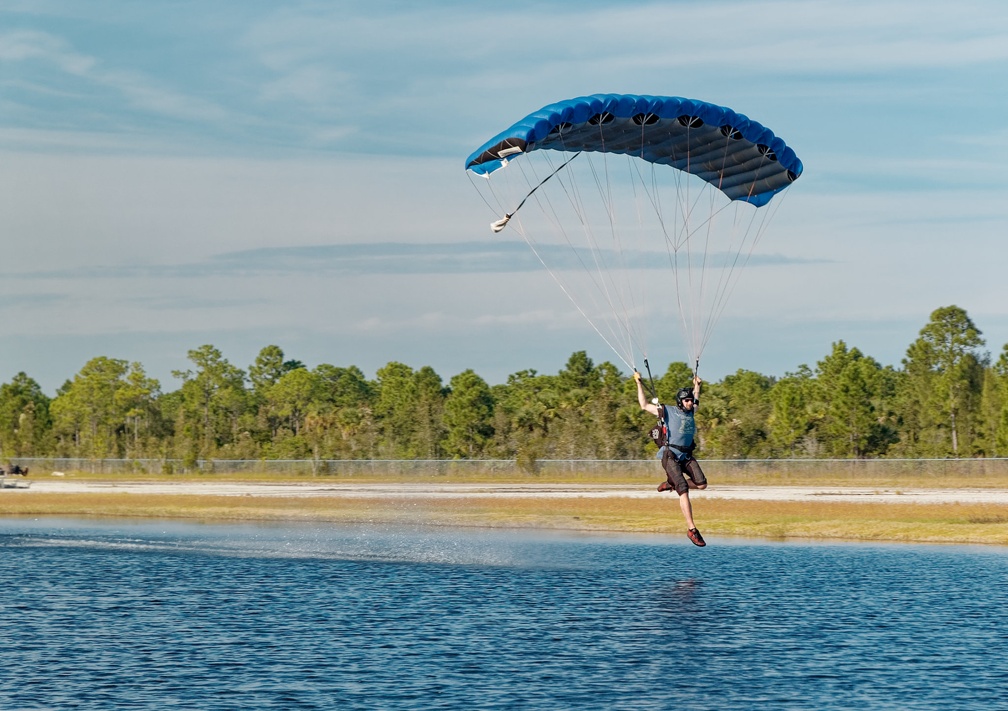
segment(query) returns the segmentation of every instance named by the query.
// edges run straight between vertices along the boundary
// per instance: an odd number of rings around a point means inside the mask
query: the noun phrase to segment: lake
[[[1008,549],[983,547],[752,541],[709,537],[706,549],[695,548],[682,536],[586,535],[532,531],[284,525],[238,525],[140,521],[0,518],[0,574],[4,595],[0,624],[6,663],[0,683],[1,709],[1008,709]]]

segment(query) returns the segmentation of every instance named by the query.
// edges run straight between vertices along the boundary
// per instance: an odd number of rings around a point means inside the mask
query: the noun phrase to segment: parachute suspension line
[[[524,234],[524,230],[518,229],[528,245],[542,265],[554,280],[578,311],[606,344],[623,363],[627,368],[632,370],[634,367],[632,362],[617,348],[612,343],[602,332],[591,317],[586,313],[578,302],[572,295],[565,284],[543,259],[539,252],[531,240]]]
[[[602,171],[605,180],[601,182],[593,160],[590,164],[593,178],[602,203],[605,207],[605,212],[609,227],[609,235],[611,243],[615,245],[618,241],[615,223],[615,212],[612,191],[612,184],[610,179],[604,132],[602,128],[603,124],[600,120],[598,126],[601,149]],[[622,305],[622,295],[614,283],[605,277],[611,274],[606,263],[596,235],[592,233],[590,237],[589,247],[591,251],[600,280],[606,286],[605,297],[618,324],[625,335],[628,329],[625,306],[622,310],[623,314],[623,321],[619,319],[621,309],[617,308],[616,300]]]
[[[719,214],[717,207],[718,193],[723,186],[724,170],[731,138],[729,134],[726,139],[717,189],[709,189],[709,184],[705,185],[709,217],[704,225],[703,256],[701,264],[701,276],[698,302],[702,305],[708,303],[708,263],[713,257],[710,252],[711,248],[711,242],[715,220]],[[701,321],[706,316],[706,322],[698,323],[700,335],[695,336],[695,351],[693,355],[698,369],[699,358],[702,354],[708,339],[712,312],[716,307],[718,297],[722,290],[724,272],[722,268],[719,272],[719,278],[713,288],[712,306],[710,311],[697,317]]]
[[[637,189],[639,184],[642,193],[646,198],[657,222],[666,250],[670,264],[673,263],[673,252],[676,247],[668,226],[661,198],[663,192],[660,187],[655,163],[648,161],[650,169],[646,179],[640,168],[640,161],[627,152],[629,179],[635,200],[637,219],[637,229],[643,233],[647,228],[644,221]],[[644,304],[637,304],[635,299],[632,305],[644,321],[652,315],[644,312]],[[638,339],[642,345],[642,351],[645,357],[648,355],[642,332],[638,330]],[[649,286],[648,275],[640,273],[638,283]],[[644,153],[644,132],[642,123],[641,152]],[[677,188],[679,183],[677,171],[674,174],[676,180]],[[637,292],[630,290],[631,297],[635,296]],[[642,290],[641,295],[651,292]]]
[[[734,236],[729,243],[722,262],[718,264],[719,277],[714,285],[708,285],[709,260],[713,257],[710,249],[715,220],[723,208],[717,208],[716,202],[718,193],[710,189],[708,203],[710,216],[706,223],[703,256],[700,269],[700,281],[699,294],[694,289],[691,277],[688,302],[694,305],[689,311],[693,332],[691,342],[695,350],[697,363],[711,337],[717,323],[738,280],[737,272],[747,263],[765,226],[757,231],[757,235],[750,243],[748,253],[739,267],[740,258],[752,231],[752,220],[744,231],[736,249]],[[734,136],[729,132],[725,137],[725,149],[722,159],[721,176],[728,161],[730,143]],[[696,225],[684,238],[689,248],[693,245],[693,238],[700,228]],[[738,236],[738,209],[736,206],[734,226],[729,235]],[[693,260],[692,250],[688,249],[688,268],[692,270]],[[713,186],[720,190],[723,186],[723,178],[716,184],[708,184],[705,188]],[[693,211],[697,205],[692,204],[686,219],[691,217]],[[710,301],[710,309],[704,306]],[[708,290],[712,290],[712,295],[708,295]]]
[[[737,249],[734,246],[734,236],[726,249],[724,263],[720,265],[720,274],[714,294],[709,315],[700,344],[700,353],[709,341],[716,324],[727,303],[728,297],[737,283],[736,272],[741,254],[750,233],[752,224],[751,219],[749,224],[744,230]],[[738,234],[738,217],[740,206],[736,202],[735,207],[735,217],[732,222],[731,235]],[[748,261],[748,257],[742,263],[742,267]]]
[[[691,197],[691,181],[687,179],[685,194],[681,201],[683,212],[683,230],[680,245],[685,247],[685,258],[688,291],[685,295],[684,331],[688,345],[689,360],[698,361],[703,349],[703,333],[707,317],[708,263],[711,257],[711,230],[716,212],[716,194],[711,184],[704,181],[695,197]],[[691,150],[686,150],[686,172],[689,176],[693,156]],[[698,218],[697,213],[702,205],[706,205],[706,214]],[[703,244],[697,244],[697,236],[703,232]],[[686,127],[688,136],[693,126],[691,122]]]
[[[624,290],[619,289],[594,233],[589,234],[589,248],[592,253],[598,278],[597,283],[602,285],[601,294],[612,314],[614,323],[619,328],[619,334],[614,331],[613,337],[623,342],[631,359],[634,351],[634,331],[631,318],[626,305],[628,298]],[[621,258],[621,263],[626,263],[622,259],[622,246],[616,223],[612,195],[612,185],[609,172],[607,155],[604,150],[604,136],[599,136],[603,144],[602,159],[602,176],[593,161],[589,160],[589,164],[598,195],[605,208],[609,226],[610,237],[615,251]]]
[[[739,280],[736,272],[740,273],[748,263],[758,243],[769,227],[787,192],[786,188],[776,196],[772,206],[762,208],[755,208],[746,226],[739,244],[739,248],[731,267],[727,270],[730,276],[725,279],[725,285],[714,308],[704,336],[703,346],[708,342],[713,332],[715,325],[720,318]],[[746,240],[749,240],[748,249],[743,259],[742,254]],[[760,215],[761,219],[758,225],[753,229],[756,219],[757,211]],[[733,224],[738,225],[738,210],[736,210],[736,217]]]
[[[708,303],[707,295],[709,286],[708,273],[708,261],[712,260],[711,245],[712,230],[715,220],[717,201],[717,196],[713,190],[709,190],[707,202],[709,206],[708,213],[711,217],[706,221],[703,244],[703,255],[701,264],[700,281],[698,304],[704,309],[703,305]],[[697,339],[694,356],[697,362],[703,351],[706,340],[703,331],[709,324],[710,314],[701,312],[698,318],[698,329],[700,333]],[[719,290],[715,287],[715,298]],[[705,316],[707,321],[703,322]]]
[[[535,242],[527,232],[522,224],[517,222],[518,230],[523,239],[544,268],[572,304],[606,344],[627,367],[631,367],[625,353],[613,345],[613,334],[607,337],[602,331],[596,321],[592,319],[575,296],[567,282],[549,265]],[[568,232],[564,227],[556,212],[548,193],[540,193],[534,196],[534,201],[562,236],[585,272],[594,280],[591,270],[575,247]],[[565,184],[562,173],[558,180],[583,226],[588,225],[583,205],[577,191],[577,184],[569,174],[570,184]],[[547,154],[546,162],[550,170],[547,178],[540,181],[536,174],[534,162],[528,162],[528,169],[532,174],[531,178],[526,175],[526,184],[531,185],[542,185],[548,178],[558,174],[560,169],[578,154],[566,160],[556,169]],[[525,174],[524,167],[521,173]]]
[[[650,180],[646,181],[640,170],[639,164],[632,161],[633,171],[631,175],[631,182],[636,187],[638,180],[644,193],[647,197],[654,211],[666,243],[667,247],[671,244],[671,238],[667,227],[663,207],[660,198],[661,194],[657,178],[656,165],[650,162]],[[637,181],[633,180],[634,174],[636,174]]]
[[[691,230],[685,238],[689,271],[691,278],[689,295],[691,327],[690,340],[691,347],[690,360],[697,360],[702,355],[706,340],[704,334],[709,324],[714,302],[720,290],[720,279],[712,285],[712,269],[716,268],[713,237],[716,223],[723,207],[718,208],[719,194],[713,186],[705,182],[690,207]],[[693,217],[698,211],[702,213],[699,221]],[[705,212],[699,209],[701,205],[706,205]]]
[[[675,277],[677,303],[684,337],[688,343],[688,360],[698,360],[706,343],[705,333],[708,329],[712,308],[706,307],[708,300],[706,293],[711,288],[706,284],[711,256],[710,251],[710,240],[715,220],[733,201],[726,201],[723,206],[717,207],[717,193],[712,185],[705,182],[696,198],[690,199],[687,190],[683,188],[680,181],[676,181],[678,211],[676,217],[683,220],[681,227],[677,227],[675,239],[667,239],[669,263]],[[696,249],[695,239],[703,229],[706,236],[703,250]],[[697,219],[696,212],[706,196],[707,215]],[[702,254],[702,258],[694,254],[694,250]],[[685,255],[681,254],[685,246]],[[695,282],[699,279],[699,287]]]
[[[700,344],[697,355],[702,354],[704,348],[709,340],[717,314],[719,315],[719,303],[727,291],[727,283],[731,280],[730,271],[727,275],[722,263],[712,299],[712,305]],[[724,149],[722,155],[722,160],[717,187],[719,191],[723,189],[725,171],[728,161],[731,143],[735,135],[734,131],[730,130],[725,133]],[[715,209],[716,192],[711,191],[710,209],[711,219],[707,226],[707,238],[708,244],[711,237],[714,219],[719,216],[720,211]],[[731,239],[727,246],[727,254],[731,254],[736,231],[733,227],[730,233]],[[738,209],[734,211],[737,219],[733,220],[733,225],[737,224]],[[744,243],[744,238],[740,243],[739,250],[741,250]],[[723,310],[723,301],[720,307]]]
[[[683,218],[684,236],[684,244],[686,249],[687,289],[686,299],[689,309],[689,329],[687,336],[690,356],[695,355],[697,349],[699,310],[698,300],[699,296],[695,290],[694,281],[692,232],[690,228],[693,211],[696,205],[690,199],[691,180],[685,179],[685,196],[684,205],[689,206]],[[688,121],[686,127],[687,145],[685,174],[689,176],[692,163],[692,152],[689,147],[692,121]]]
[[[514,214],[518,212],[525,203],[527,199],[535,193],[538,189],[571,161],[581,153],[580,151],[567,160],[534,187],[529,192],[520,202],[516,208],[510,213],[506,213],[504,218],[492,223],[491,228],[495,233],[500,232],[507,224]]]
[[[688,238],[688,192],[683,189],[683,173],[677,170],[672,173],[672,181],[675,191],[675,200],[676,208],[673,213],[675,219],[670,232],[663,218],[661,223],[669,264],[673,274],[677,307],[683,335],[688,342],[690,329],[688,315],[689,310],[683,302],[682,278],[679,266],[679,251]],[[661,192],[658,188],[656,176],[652,164],[653,188],[653,195],[652,202],[656,205],[660,204],[658,198]],[[673,152],[672,159],[673,163],[678,159]],[[684,191],[687,195],[684,201]]]
[[[711,335],[714,328],[729,300],[730,296],[738,282],[738,275],[748,262],[758,240],[758,236],[750,241],[749,248],[743,259],[742,253],[746,241],[752,232],[752,228],[756,217],[755,211],[750,218],[746,227],[738,249],[730,266],[725,269],[726,275],[723,279],[724,284],[718,300],[714,305],[703,342],[705,346]]]
[[[642,355],[647,361],[648,349],[644,329],[637,326],[646,323],[649,315],[643,311],[643,303],[638,303],[636,296],[636,289],[628,286],[627,291],[633,313],[637,314],[639,322],[635,323],[628,319],[628,325],[633,326],[636,336],[640,342]],[[636,221],[635,229],[639,232],[643,232],[644,226],[644,221],[642,217],[641,200],[634,177],[636,165],[634,157],[628,154],[627,157],[629,173],[629,181],[632,191],[634,210]],[[620,249],[620,260],[623,271],[627,276],[627,283],[635,285],[646,284],[646,280],[635,271],[631,272],[627,263],[625,253]],[[636,355],[633,360],[636,362]]]
[[[651,205],[657,219],[665,246],[669,264],[674,266],[674,255],[675,247],[667,224],[661,199],[662,192],[659,187],[655,163],[650,163],[650,180],[646,181],[640,170],[639,164],[632,163],[637,178],[643,191]],[[631,174],[631,182],[636,188],[637,182],[633,179],[635,175]],[[679,292],[676,288],[677,300]],[[638,226],[643,230],[643,225]]]
[[[734,236],[726,253],[726,260],[721,269],[721,274],[705,332],[701,344],[705,347],[713,332],[716,324],[719,320],[737,283],[742,268],[747,264],[755,245],[755,240],[750,240],[753,230],[753,224],[756,215],[754,207],[750,218],[744,229],[739,229],[739,215],[742,208],[741,204],[735,203],[735,215],[730,233],[734,235],[741,235],[738,241],[738,247],[734,248]],[[743,259],[743,252],[749,240],[749,250]]]
[[[668,262],[673,274],[678,315],[684,337],[688,339],[689,331],[688,317],[689,310],[682,300],[682,290],[680,286],[679,251],[688,238],[686,234],[685,222],[680,227],[680,220],[689,212],[683,200],[683,191],[681,175],[679,171],[672,172],[676,209],[672,211],[672,224],[670,228],[662,200],[663,191],[659,185],[658,174],[655,163],[651,163],[649,179],[645,179],[640,170],[639,165],[635,163],[636,185],[638,181],[656,216],[665,246]]]
[[[626,275],[626,264],[621,236],[618,227],[612,192],[612,183],[609,167],[609,156],[605,150],[605,138],[600,121],[599,126],[600,141],[603,147],[602,156],[605,181],[605,194],[603,198],[609,223],[610,239],[624,275]],[[633,324],[627,302],[632,300],[633,289],[627,283],[623,289],[619,289],[617,281],[612,281],[612,286],[619,303],[619,312],[614,303],[613,308],[615,319],[622,329],[626,341],[628,353],[633,353]],[[593,174],[596,178],[596,183],[598,186],[598,178],[593,169]]]
[[[706,320],[702,328],[702,335],[698,338],[696,352],[697,364],[710,338],[714,324],[723,307],[723,299],[728,291],[727,286],[731,278],[730,270],[725,269],[725,263],[719,264],[717,283],[713,287],[713,294],[710,298],[711,307],[706,316]],[[706,264],[709,253],[709,247],[714,228],[714,220],[720,216],[720,210],[716,208],[717,194],[713,189],[710,193],[709,206],[710,219],[706,226],[704,265],[704,274],[707,275]],[[723,186],[724,172],[727,162],[732,135],[730,131],[725,137],[724,150],[717,188],[719,192]],[[729,232],[732,237],[727,246],[727,250],[724,260],[733,252],[733,246],[735,230]],[[735,213],[737,218],[738,211],[736,208]],[[742,244],[738,247],[741,251]]]
[[[633,355],[635,342],[646,359],[648,351],[646,333],[644,326],[648,321],[645,304],[639,297],[647,282],[644,274],[639,273],[641,264],[628,263],[624,240],[618,233],[616,243],[619,266],[624,276],[623,283],[626,300],[625,309],[625,319],[629,349]],[[644,227],[635,177],[635,171],[637,160],[634,156],[626,154],[626,165],[629,182],[633,193],[636,221],[635,229],[640,233]]]
[[[651,163],[649,180],[645,180],[637,163],[633,163],[634,170],[631,176],[631,182],[636,186],[638,180],[654,212],[660,228],[670,266],[672,266],[676,287],[675,291],[680,318],[682,318],[683,310],[678,286],[679,280],[679,274],[676,268],[676,256],[679,246],[669,229],[661,199],[662,192],[659,187],[655,163]],[[673,173],[678,198],[681,185],[678,172]],[[678,217],[682,210],[677,210],[672,214],[676,217],[673,227],[673,233],[678,231]],[[684,333],[686,330],[685,321],[683,321]],[[633,180],[635,172],[637,180]]]
[[[619,287],[615,274],[609,270],[607,261],[597,239],[593,223],[586,223],[586,237],[591,255],[591,266],[583,265],[592,283],[597,306],[605,310],[611,317],[606,322],[613,340],[620,343],[628,360],[635,361],[635,333],[624,308],[620,308],[625,295]]]
[[[472,172],[467,170],[466,174],[470,182],[473,186],[477,193],[493,214],[498,214],[504,209],[499,199],[497,199],[497,206],[492,205],[485,195],[483,190],[481,190],[473,178]],[[494,191],[492,183],[490,183],[489,174],[481,176],[490,187],[490,192],[496,199],[497,195],[495,191]]]
[[[720,268],[717,283],[714,288],[714,294],[711,300],[712,304],[698,348],[697,356],[701,355],[710,339],[715,323],[723,310],[726,297],[731,290],[731,270],[725,268],[726,264],[722,263]],[[723,186],[725,170],[728,163],[729,150],[733,137],[733,131],[728,131],[725,135],[724,150],[722,156],[722,161],[717,188],[721,190]],[[712,191],[711,198],[711,214],[712,218],[707,227],[707,237],[708,243],[713,227],[713,218],[718,214],[715,210],[715,195]],[[725,259],[733,252],[734,235],[737,231],[733,228],[730,232],[731,239],[728,244]],[[738,208],[736,210],[733,225],[737,225]],[[745,237],[739,243],[739,252],[744,245]]]
[[[583,249],[579,249],[572,241],[566,231],[562,231],[568,246],[587,276],[592,288],[588,293],[594,296],[593,300],[598,307],[600,301],[604,301],[606,310],[616,317],[618,312],[613,303],[610,293],[613,287],[599,263],[599,249],[594,234],[593,223],[588,217],[577,183],[571,175],[568,194],[571,204],[581,223],[587,245],[592,257],[591,261],[593,266],[589,265],[582,254]],[[604,338],[611,346],[611,340],[620,343],[625,350],[621,351],[614,348],[626,360],[633,360],[632,349],[626,346],[624,335],[608,320],[606,325],[610,338]],[[594,173],[594,164],[589,154],[587,158],[589,166]]]
[[[638,182],[651,207],[658,224],[670,263],[673,263],[673,253],[678,248],[670,231],[662,199],[663,192],[660,188],[656,163],[647,161],[650,165],[649,173],[646,180],[640,169],[640,162],[633,159],[628,155],[628,160],[631,168],[630,175],[630,181],[634,188],[635,195]],[[644,129],[646,124],[642,123],[641,128],[641,160],[643,160],[645,144],[645,134]],[[677,192],[681,184],[680,177],[677,170],[672,173]],[[643,231],[645,227],[641,215],[641,211],[638,205],[638,229]],[[675,219],[672,227],[673,233],[677,228],[679,211],[674,211],[672,215]],[[641,283],[647,283],[646,275],[641,275]],[[646,313],[642,318],[649,318]]]
[[[636,185],[632,178],[634,172],[653,209],[667,246],[670,238],[663,207],[655,163],[647,161],[650,165],[649,180],[646,181],[640,171],[639,162],[630,162],[634,169],[631,175],[631,182]],[[644,161],[645,136],[644,129],[647,123],[641,123],[641,160]],[[677,187],[679,182],[677,173],[673,173]]]
[[[566,239],[570,243],[566,230],[548,193],[540,193],[533,198],[547,219],[557,231],[564,235]],[[582,219],[582,209],[572,197],[563,179],[563,175],[558,173],[562,165],[555,168],[552,161],[547,154],[546,163],[549,171],[549,176],[558,175],[557,181],[562,187],[576,214]],[[545,180],[540,181],[538,177],[534,162],[528,161],[529,169],[533,176],[532,180],[525,178],[528,185],[536,184],[538,186],[543,184]]]
[[[571,208],[584,229],[587,223],[585,207],[579,193],[577,183],[572,174],[569,170],[566,176],[569,182],[565,182],[562,175],[558,179],[558,183],[561,187]],[[576,253],[576,249],[573,244],[567,231],[564,227],[562,221],[557,217],[555,210],[552,210],[554,218],[553,222],[554,226],[563,236],[569,247]],[[547,164],[552,169],[553,163],[548,151],[544,157]],[[544,197],[549,202],[549,195]],[[585,160],[591,160],[589,155]],[[566,151],[561,155],[567,155]]]
[[[562,221],[558,217],[548,194],[544,193],[535,197],[536,202],[564,240],[583,270],[587,274],[595,289],[600,290],[592,269],[585,262],[580,250],[576,247]],[[611,332],[609,338],[602,334],[597,324],[588,316],[564,279],[548,265],[529,235],[522,229],[523,238],[544,267],[568,298],[607,344],[620,356],[620,351],[612,346],[610,339],[614,336]],[[576,181],[571,180],[569,187],[561,179],[560,182],[568,199],[584,230],[590,231],[590,223],[586,218],[583,203],[578,192]],[[546,161],[551,169],[553,168],[552,161],[547,157]],[[551,170],[552,175],[556,170]]]
[[[615,354],[628,368],[632,368],[632,362],[625,357],[624,353],[614,346],[602,332],[594,321],[584,310],[574,297],[564,280],[546,263],[536,245],[519,221],[515,223],[515,227],[533,253],[547,272],[583,317]],[[555,175],[579,154],[575,154],[541,180],[535,175],[534,165],[524,161],[517,164],[522,167],[520,171],[525,178],[526,185],[534,185],[521,202],[519,208],[543,184],[551,177]],[[564,236],[573,250],[569,237],[546,194],[540,194],[545,197],[545,204],[537,194],[535,200],[544,214]],[[571,196],[571,192],[564,186],[565,192],[575,205],[575,211],[583,217],[583,208],[577,209],[577,198]],[[490,182],[490,192],[496,198],[499,205],[503,204]],[[484,201],[493,211],[497,212],[483,194],[483,192],[478,190]],[[506,220],[504,224],[518,211],[517,207]],[[526,172],[526,164],[532,173],[532,179]],[[589,271],[587,265],[582,264],[585,270]]]
[[[594,268],[586,263],[583,251],[575,245],[563,223],[557,216],[548,193],[539,193],[533,198],[564,240],[592,286],[587,295],[598,294],[607,305],[607,309],[614,314],[614,320],[618,315],[618,311],[614,305],[610,293],[612,287],[599,263],[597,242],[594,238],[591,222],[587,216],[574,174],[567,172],[558,175],[557,181],[566,195],[571,207],[581,223],[593,255]],[[564,279],[549,266],[528,235],[522,230],[524,239],[544,267],[568,298],[601,338],[626,365],[634,361],[632,342],[628,347],[626,334],[618,332],[610,321],[602,321],[610,335],[602,334],[602,328],[589,316]],[[551,170],[550,175],[557,174],[558,169],[554,169],[548,153],[543,157]],[[594,165],[589,154],[586,158],[594,172]],[[528,180],[529,184],[535,184],[535,180]],[[613,343],[619,343],[622,347],[616,347]],[[551,207],[548,211],[544,202]],[[579,295],[585,290],[578,290]]]

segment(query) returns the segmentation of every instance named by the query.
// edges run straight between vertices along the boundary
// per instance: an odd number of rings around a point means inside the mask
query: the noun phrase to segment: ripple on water
[[[682,539],[384,527],[271,526],[4,520],[0,525],[0,568],[6,596],[0,630],[16,672],[0,679],[0,708],[552,708],[997,708],[1008,682],[1008,645],[1003,611],[1008,600],[1008,557],[1002,549],[920,546],[781,544],[715,540],[701,551]]]

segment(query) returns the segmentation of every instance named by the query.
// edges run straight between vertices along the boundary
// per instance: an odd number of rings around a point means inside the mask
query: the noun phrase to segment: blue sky
[[[170,372],[190,367],[186,352],[208,342],[243,369],[270,343],[307,364],[357,365],[369,375],[391,360],[434,368],[444,380],[469,367],[495,383],[526,367],[556,373],[575,349],[615,363],[614,356],[534,263],[487,269],[500,258],[487,228],[490,217],[461,166],[470,152],[511,123],[549,102],[599,92],[674,94],[729,106],[774,129],[801,157],[806,173],[789,191],[705,351],[702,375],[715,380],[742,367],[777,376],[822,359],[839,338],[886,364],[897,365],[935,308],[957,303],[970,314],[996,355],[1008,340],[1008,201],[1003,197],[1008,179],[1008,6],[996,0],[955,3],[921,2],[522,2],[166,2],[7,0],[0,9],[0,321],[6,346],[0,357],[0,383],[25,370],[51,394],[95,355],[138,361],[169,390],[178,386]],[[685,356],[675,329],[652,338],[650,360],[659,368]]]

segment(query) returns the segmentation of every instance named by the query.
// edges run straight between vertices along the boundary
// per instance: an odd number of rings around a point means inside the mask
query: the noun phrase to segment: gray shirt
[[[676,406],[663,405],[663,417],[668,429],[668,444],[675,445],[679,447],[687,448],[693,444],[696,431],[696,427],[693,410],[687,412]]]

